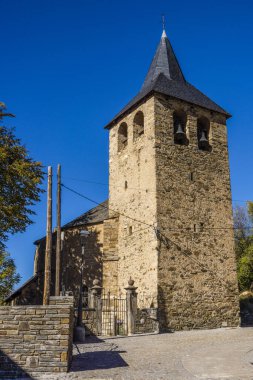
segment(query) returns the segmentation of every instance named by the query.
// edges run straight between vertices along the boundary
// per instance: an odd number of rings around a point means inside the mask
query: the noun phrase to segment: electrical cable
[[[135,221],[141,224],[146,224],[144,225],[149,226],[145,229],[151,228],[153,229],[160,242],[163,243],[169,250],[169,244],[172,244],[177,247],[180,252],[186,257],[197,264],[203,271],[208,272],[215,276],[215,278],[218,278],[219,282],[224,285],[224,286],[230,290],[230,285],[226,283],[222,279],[217,276],[217,273],[213,271],[202,263],[195,259],[189,254],[188,255],[187,250],[181,248],[180,246],[165,235],[157,228],[155,226],[139,220],[135,218],[130,217],[127,215],[116,211],[111,209],[107,206],[105,206],[98,202],[68,187],[62,183],[61,182],[61,186],[81,197],[89,201],[109,210],[116,213],[117,214],[125,217]],[[221,228],[226,230],[228,229],[233,230],[236,228]],[[207,228],[210,229],[212,228]]]
[[[111,186],[115,188],[124,189],[125,189],[125,186],[119,186],[113,185],[113,186],[108,183],[105,183],[93,181],[82,179],[74,178],[70,177],[66,177],[64,176],[65,179],[70,180],[92,184],[103,186]],[[164,191],[146,189],[131,187],[127,187],[127,189],[132,190],[143,191],[147,193],[161,193]],[[232,199],[232,202],[239,202],[246,203],[250,201],[248,200],[246,200]]]
[[[129,216],[125,214],[118,211],[116,211],[86,196],[85,196],[79,192],[61,183],[61,186],[81,197],[99,206],[115,213],[116,214],[137,222],[153,228],[155,226],[145,222]],[[203,231],[206,230],[239,230],[242,228],[230,227],[211,227],[205,228],[207,227],[202,227]],[[186,228],[170,229],[170,228],[166,230],[168,230],[176,232],[182,231],[186,231],[190,232],[191,231],[191,227],[184,227]],[[244,228],[247,229],[253,229],[253,227],[249,226],[248,226]]]

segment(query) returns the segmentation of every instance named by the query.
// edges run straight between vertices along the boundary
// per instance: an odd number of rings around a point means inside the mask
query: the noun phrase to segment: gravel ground
[[[237,328],[233,329],[225,328],[224,329],[178,332],[167,334],[99,339],[94,337],[87,339],[87,343],[74,346],[74,357],[71,370],[68,374],[44,376],[40,379],[61,380],[101,379],[126,380],[194,380],[198,379],[213,380],[221,379],[240,380],[253,380],[253,328]]]

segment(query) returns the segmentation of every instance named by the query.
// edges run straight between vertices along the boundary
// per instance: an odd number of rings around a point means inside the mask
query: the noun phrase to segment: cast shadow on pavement
[[[127,351],[123,351],[117,350],[117,346],[112,345],[107,347],[102,343],[106,342],[94,336],[90,336],[87,340],[88,341],[81,346],[85,347],[87,343],[87,350],[83,353],[79,351],[78,353],[74,354],[70,371],[71,372],[108,369],[123,367],[128,367],[128,365],[121,356],[120,354]],[[78,352],[78,346],[77,349]]]

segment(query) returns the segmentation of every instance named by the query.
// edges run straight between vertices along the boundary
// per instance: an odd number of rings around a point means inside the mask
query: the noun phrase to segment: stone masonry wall
[[[225,117],[178,100],[169,99],[158,95],[155,99],[157,201],[158,229],[168,238],[165,243],[160,236],[158,279],[159,304],[161,324],[164,328],[184,329],[195,328],[210,328],[224,326],[238,326],[238,292],[234,248],[234,241],[227,139],[226,122]],[[189,146],[175,145],[173,137],[173,110],[183,109],[187,115],[187,136],[189,140]],[[205,116],[211,121],[210,140],[212,152],[200,151],[197,144],[197,119],[201,116]]]
[[[75,299],[75,305],[77,305],[79,294],[81,274],[81,266],[82,258],[81,253],[82,251],[80,235],[80,230],[85,229],[82,225],[81,227],[65,231],[62,253],[61,270],[61,281],[65,286],[65,291],[72,291]],[[97,224],[86,226],[85,227],[91,234],[85,239],[84,248],[83,284],[91,289],[94,279],[97,278],[101,284],[103,276],[103,265],[102,261],[103,253],[103,240],[104,238],[103,223],[97,223]]]
[[[84,255],[84,261],[83,284],[90,288],[92,287],[93,281],[96,277],[102,284],[103,270],[103,265],[102,261],[104,233],[103,223],[98,223],[91,225],[81,226],[77,228],[71,228],[64,231],[64,240],[62,244],[60,279],[60,289],[64,285],[65,291],[71,291],[74,296],[75,304],[77,305],[79,295],[81,270],[81,253],[82,251],[80,235],[80,230],[85,229],[89,230],[90,234],[85,240]],[[14,302],[16,305],[31,304],[42,304],[44,283],[45,248],[45,239],[40,241],[36,250],[35,261],[35,272],[38,276],[36,280],[24,287],[20,293],[15,297]],[[53,233],[53,244],[51,266],[51,295],[55,294],[55,261],[56,237]]]
[[[27,286],[22,287],[13,300],[6,301],[6,305],[17,306],[22,305],[35,304],[33,305],[39,304],[37,305],[42,304],[43,292],[43,288],[41,283],[42,281],[41,276],[34,276],[34,278],[25,285]]]
[[[90,230],[90,235],[85,239],[83,284],[91,289],[95,277],[107,292],[109,289],[114,296],[118,293],[118,218],[111,218],[103,222],[64,230],[64,240],[62,244],[60,281],[60,286],[64,285],[66,291],[73,293],[76,306],[79,297],[80,281],[81,257],[82,248],[81,247],[80,230],[85,229]],[[20,290],[13,300],[14,305],[42,304],[43,295],[44,279],[45,247],[45,240],[41,240],[36,250],[34,268],[34,273],[38,275],[30,282]],[[53,238],[53,245],[51,267],[51,294],[54,294],[55,288],[55,256],[56,242],[54,233]]]
[[[117,295],[118,291],[118,259],[119,261],[118,252],[118,218],[113,218],[104,221],[104,231],[103,254],[102,258],[103,264],[103,278],[102,285],[105,291],[110,291],[112,295]]]
[[[0,307],[0,377],[13,378],[27,374],[32,376],[33,379],[37,379],[41,373],[60,372],[67,372],[72,358],[73,311],[73,297],[50,297],[50,306],[10,306]]]
[[[117,212],[110,211],[110,217],[115,216],[118,212],[122,213],[119,217],[118,242],[118,285],[119,291],[123,292],[130,276],[135,280],[135,284],[141,293],[142,306],[149,307],[151,303],[156,304],[157,294],[157,243],[153,228],[138,222],[140,221],[151,225],[156,222],[156,189],[154,135],[154,98],[151,98],[127,115],[116,125],[110,131],[110,168],[109,191],[109,208]],[[118,131],[122,122],[126,122],[128,126],[128,144],[122,151],[118,152]],[[134,118],[138,111],[142,111],[144,115],[144,133],[134,140],[133,130]],[[122,214],[129,216],[132,220],[126,217]]]

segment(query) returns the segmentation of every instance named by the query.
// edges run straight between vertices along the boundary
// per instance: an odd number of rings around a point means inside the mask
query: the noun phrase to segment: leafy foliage
[[[0,249],[0,305],[1,305],[6,297],[10,294],[13,289],[14,285],[18,283],[20,281],[20,277],[16,272],[16,267],[14,263],[13,259],[10,258],[9,254],[2,249]]]
[[[0,202],[1,206],[0,211],[0,243],[3,248],[4,242],[7,238],[8,234],[24,231],[27,225],[32,223],[31,216],[35,212],[30,208],[39,200],[41,191],[40,186],[43,176],[41,163],[34,161],[29,157],[27,149],[21,143],[19,139],[15,137],[14,132],[4,126],[0,126]],[[5,107],[3,103],[0,103],[0,120],[6,116],[14,116],[4,111]]]
[[[237,206],[234,210],[235,241],[236,250],[237,268],[238,280],[240,292],[241,291],[249,290],[252,286],[253,282],[253,230],[252,226],[253,220],[253,202],[247,202],[247,208],[241,206]]]
[[[253,202],[249,201],[247,202],[248,212],[249,218],[252,224],[253,222]]]
[[[252,244],[246,248],[243,256],[242,256],[238,262],[238,278],[239,288],[242,290],[250,289],[251,285],[253,282],[253,246]]]

